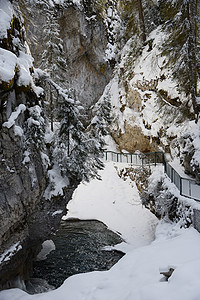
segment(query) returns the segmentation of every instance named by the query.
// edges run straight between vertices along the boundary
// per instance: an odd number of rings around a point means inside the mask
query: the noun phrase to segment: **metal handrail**
[[[190,198],[195,200],[200,201],[200,185],[196,184],[196,183],[195,179],[189,178],[185,178],[179,175],[177,171],[168,163],[166,161],[165,166],[165,172],[167,175],[180,191],[180,195]],[[188,188],[185,186],[187,185],[182,183],[185,181],[188,183]],[[174,176],[175,174],[178,178],[178,180],[175,180],[175,176]],[[199,194],[197,195],[194,194]]]
[[[164,153],[160,151],[156,152],[140,153],[122,153],[111,151],[105,151],[105,159],[108,160],[108,155],[111,154],[112,161],[120,162],[124,162],[123,158],[127,157],[127,162],[137,166],[151,165],[155,165],[155,166],[161,163],[164,165],[164,169],[166,174],[176,186],[179,190],[181,195],[195,200],[200,201],[200,185],[196,184],[196,181],[193,179],[181,177],[179,174],[165,159]],[[185,180],[188,184],[183,184],[184,182]],[[129,162],[129,157],[131,158]]]
[[[160,151],[156,152],[140,153],[125,153],[110,151],[105,151],[105,159],[108,160],[108,155],[111,154],[111,160],[113,161],[120,162],[124,162],[124,159],[122,158],[127,158],[127,161],[125,162],[128,162],[134,165],[141,166],[153,164],[156,165],[162,163],[164,164],[164,153]]]

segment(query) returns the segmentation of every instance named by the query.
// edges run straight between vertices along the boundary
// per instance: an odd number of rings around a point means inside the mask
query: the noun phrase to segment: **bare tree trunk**
[[[188,49],[188,65],[189,69],[190,87],[192,102],[196,120],[198,119],[199,112],[197,102],[196,100],[197,96],[197,68],[196,53],[197,33],[196,16],[197,0],[194,0],[187,3],[187,12],[189,23],[190,28],[189,28]]]
[[[70,154],[70,131],[69,126],[70,128],[70,123],[69,119],[70,115],[68,111],[68,118],[67,125],[68,123],[67,134],[67,155],[69,158]]]
[[[52,133],[54,129],[53,122],[53,116],[54,118],[53,113],[54,108],[53,101],[53,93],[50,85],[50,117],[51,129]]]
[[[138,4],[139,17],[141,30],[142,32],[142,39],[144,43],[146,40],[146,32],[144,18],[142,3],[142,0],[137,0]]]

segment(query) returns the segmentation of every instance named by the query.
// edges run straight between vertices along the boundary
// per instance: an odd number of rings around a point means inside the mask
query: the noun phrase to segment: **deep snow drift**
[[[113,163],[106,163],[106,168],[101,173],[102,177],[102,181],[93,180],[88,184],[84,185],[80,185],[68,207],[69,211],[68,217],[74,217],[96,219],[103,221],[112,229],[121,233],[126,242],[116,246],[118,248],[126,251],[126,255],[113,267],[109,271],[101,272],[94,272],[76,275],[67,279],[61,287],[56,290],[47,293],[35,295],[30,295],[18,289],[14,289],[0,292],[0,300],[27,300],[31,299],[42,300],[75,300],[170,300],[195,300],[200,299],[200,288],[199,284],[200,272],[200,236],[198,232],[192,228],[188,229],[179,229],[179,225],[167,224],[163,222],[158,224],[156,231],[156,237],[155,241],[151,242],[153,238],[155,225],[157,222],[156,218],[147,210],[141,206],[140,201],[136,187],[134,183],[126,182],[119,178]],[[175,270],[168,281],[164,281],[160,271],[167,269],[172,266]]]

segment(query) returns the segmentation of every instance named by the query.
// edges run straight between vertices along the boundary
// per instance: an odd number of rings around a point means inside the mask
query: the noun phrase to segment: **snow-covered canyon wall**
[[[186,88],[183,77],[188,75],[187,58],[175,53],[176,49],[171,48],[172,55],[175,57],[173,63],[164,50],[169,40],[168,34],[165,30],[162,12],[162,1],[157,2],[158,16],[160,15],[160,21],[149,30],[148,24],[146,21],[146,39],[144,43],[137,33],[132,35],[128,40],[120,53],[121,55],[118,63],[115,68],[113,78],[107,86],[103,95],[111,99],[113,121],[110,130],[111,135],[119,146],[120,151],[124,150],[130,152],[134,152],[139,149],[141,152],[162,151],[166,154],[167,160],[173,160],[177,158],[187,173],[191,175],[199,182],[200,176],[200,171],[199,148],[200,144],[199,131],[200,122],[195,119],[195,114],[191,95]],[[198,106],[199,84],[199,76],[197,73],[197,89],[196,100]],[[182,63],[186,69],[181,71]],[[175,48],[180,46],[178,40]],[[145,19],[153,18],[147,15]]]
[[[43,88],[35,86],[33,60],[26,42],[26,35],[20,10],[16,1],[1,0],[0,5],[0,127],[0,288],[15,286],[17,281],[28,279],[31,273],[33,259],[40,249],[41,244],[57,227],[60,222],[61,217],[65,212],[66,204],[70,199],[77,183],[73,182],[73,187],[66,178],[61,177],[59,173],[53,170],[52,151],[48,146],[48,141],[45,142],[44,126],[48,124],[43,106]],[[55,181],[59,182],[59,187],[55,187]]]

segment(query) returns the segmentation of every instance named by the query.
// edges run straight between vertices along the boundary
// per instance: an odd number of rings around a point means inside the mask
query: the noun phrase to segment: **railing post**
[[[164,172],[167,173],[167,162],[165,161],[163,161],[164,165]]]
[[[191,198],[191,181],[189,179],[189,195]]]
[[[180,195],[182,195],[182,178],[180,176]]]

